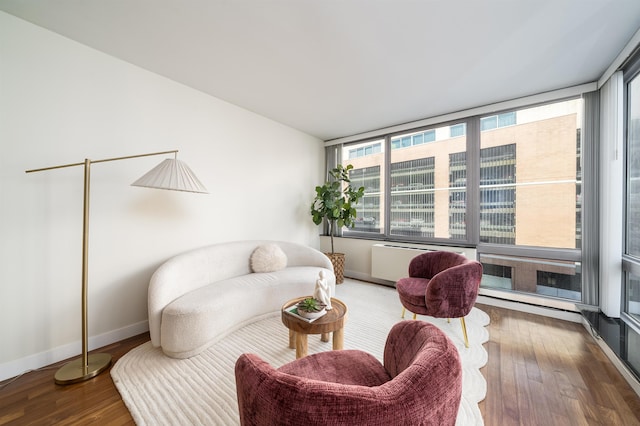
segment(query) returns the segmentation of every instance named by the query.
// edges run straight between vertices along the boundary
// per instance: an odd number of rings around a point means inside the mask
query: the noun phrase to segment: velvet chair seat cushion
[[[358,385],[372,387],[381,385],[392,379],[384,367],[373,355],[359,350],[342,350],[339,356],[332,352],[323,352],[310,355],[294,361],[279,368],[278,371],[288,374],[314,380],[351,385]]]
[[[397,281],[396,286],[401,303],[411,312],[423,315],[429,315],[427,307],[425,304],[425,299],[427,287],[430,281],[429,279],[416,277],[406,277]]]

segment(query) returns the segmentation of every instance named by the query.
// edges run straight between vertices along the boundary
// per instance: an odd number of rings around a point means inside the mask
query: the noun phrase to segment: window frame
[[[385,140],[384,158],[385,166],[385,175],[380,178],[386,180],[384,193],[380,208],[385,221],[380,233],[359,232],[355,230],[348,230],[342,235],[346,238],[355,238],[398,243],[424,244],[457,247],[475,248],[478,258],[484,254],[527,258],[548,259],[576,263],[576,268],[581,271],[582,253],[583,246],[572,248],[555,248],[492,243],[480,241],[480,214],[481,124],[481,118],[495,116],[498,123],[501,116],[509,114],[517,115],[517,111],[582,98],[582,94],[573,94],[527,104],[510,105],[508,109],[491,111],[484,114],[478,114],[440,122],[434,122],[427,126],[408,128],[365,139],[352,139],[338,145],[341,149],[353,143],[362,143],[382,138]],[[391,188],[390,183],[392,150],[391,141],[400,140],[399,136],[415,134],[453,125],[463,127],[466,140],[467,172],[466,215],[475,220],[466,220],[466,235],[464,239],[460,239],[398,235],[390,234],[391,206]],[[584,301],[585,287],[585,279],[582,273],[581,295]],[[548,299],[555,297],[532,293],[526,293],[532,296]],[[580,146],[584,145],[584,136],[578,132],[578,136],[582,141]],[[584,101],[578,114],[584,114]],[[581,186],[585,184],[583,180],[579,177]],[[567,300],[561,296],[558,300]],[[577,154],[582,158],[582,151]]]
[[[630,275],[640,276],[640,256],[636,256],[629,254],[629,223],[630,219],[628,213],[629,195],[630,187],[629,182],[630,178],[629,161],[629,134],[630,108],[629,89],[630,83],[636,79],[640,82],[640,52],[636,52],[629,60],[623,68],[623,99],[624,111],[623,116],[624,142],[624,178],[623,197],[624,203],[623,210],[624,220],[622,256],[622,280],[620,284],[622,289],[621,294],[620,316],[623,321],[633,329],[636,333],[640,333],[640,320],[628,313],[629,287],[628,283]]]
[[[499,117],[509,114],[516,114],[517,110],[552,104],[580,98],[579,94],[556,98],[534,103],[520,105],[504,110],[492,112],[480,115],[474,115],[454,120],[435,123],[428,126],[412,128],[389,133],[373,138],[350,141],[338,146],[347,147],[352,144],[360,144],[385,138],[385,179],[390,180],[385,184],[383,214],[386,222],[383,226],[384,232],[374,234],[347,229],[343,237],[372,239],[385,241],[443,245],[447,246],[476,248],[478,253],[497,254],[515,254],[530,257],[546,258],[550,256],[559,260],[567,260],[579,262],[581,258],[581,248],[553,248],[505,244],[484,243],[480,241],[480,227],[479,220],[467,221],[467,231],[465,239],[459,239],[428,237],[416,237],[401,235],[394,235],[390,233],[390,209],[391,191],[390,182],[392,150],[405,148],[401,146],[393,148],[392,142],[400,141],[403,135],[413,139],[413,134],[420,133],[427,133],[441,127],[463,127],[466,140],[467,170],[466,203],[466,216],[476,218],[480,216],[480,208],[481,128],[482,119],[488,117],[495,117],[499,123]]]

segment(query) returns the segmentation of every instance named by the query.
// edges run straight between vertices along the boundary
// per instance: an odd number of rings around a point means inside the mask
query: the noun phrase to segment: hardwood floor
[[[491,323],[488,327],[490,339],[485,346],[489,354],[488,363],[481,371],[487,379],[487,396],[480,406],[486,426],[503,425],[640,425],[640,400],[593,340],[582,325],[485,305],[477,305],[491,316]],[[55,385],[53,381],[54,372],[63,362],[49,368],[25,374],[14,382],[7,381],[0,383],[0,425],[64,425],[75,424],[130,425],[133,421],[107,371],[87,382],[66,386]],[[149,340],[147,333],[105,347],[98,351],[113,354],[114,362],[131,349]]]
[[[122,400],[107,370],[94,378],[85,382],[64,386],[56,385],[53,378],[56,370],[67,361],[42,369],[25,374],[12,383],[7,384],[10,380],[0,383],[0,399],[0,425],[85,425],[89,424],[104,425],[134,425],[133,420]],[[112,355],[114,363],[131,349],[149,340],[149,334],[145,333],[102,348],[94,352],[105,352]]]
[[[581,323],[575,323],[484,305],[477,306],[489,314],[491,321],[489,328],[490,340],[485,346],[488,352],[488,363],[481,370],[487,381],[487,396],[480,406],[486,425],[640,425],[640,399],[605,355]]]

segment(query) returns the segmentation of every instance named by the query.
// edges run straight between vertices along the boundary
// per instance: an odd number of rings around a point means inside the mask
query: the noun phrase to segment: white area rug
[[[135,348],[117,361],[110,373],[136,424],[143,425],[239,425],[234,369],[237,358],[244,352],[254,352],[276,367],[295,360],[295,350],[288,347],[288,331],[281,322],[280,313],[273,313],[263,317],[228,334],[200,355],[184,360],[173,359],[165,356],[159,348],[153,348],[149,342]],[[347,304],[349,311],[345,331],[344,349],[359,349],[371,353],[381,361],[387,335],[391,327],[400,320],[401,306],[396,292],[393,288],[346,279],[344,283],[337,286],[336,296]],[[484,327],[489,324],[489,316],[475,307],[466,319],[470,348],[464,346],[460,321],[417,316],[418,318],[435,324],[449,335],[456,345],[461,355],[463,370],[463,390],[457,425],[483,425],[483,420],[477,405],[486,396],[486,381],[478,369],[486,364],[488,356],[482,344],[488,341],[488,332]],[[331,350],[332,342],[321,342],[319,336],[313,335],[309,337],[309,353]]]

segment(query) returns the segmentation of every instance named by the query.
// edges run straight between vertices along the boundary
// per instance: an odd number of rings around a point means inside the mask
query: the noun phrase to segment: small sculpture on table
[[[316,282],[314,293],[314,298],[322,302],[326,305],[326,310],[332,310],[331,301],[331,291],[326,280],[324,271],[320,271],[319,276]]]

